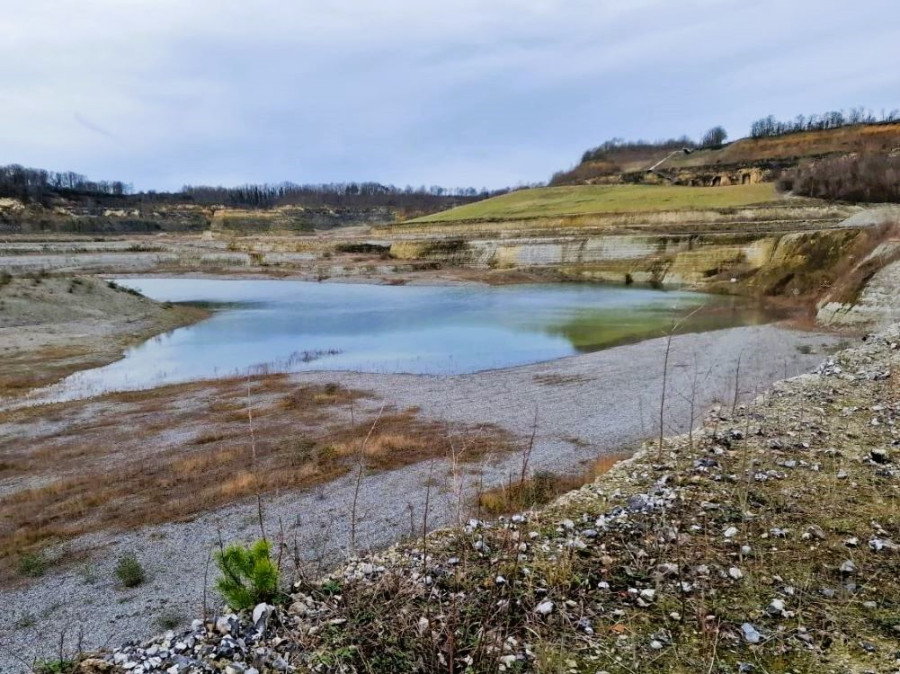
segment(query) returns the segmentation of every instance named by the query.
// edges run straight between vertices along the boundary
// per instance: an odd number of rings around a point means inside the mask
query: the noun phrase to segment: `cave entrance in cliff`
[[[712,185],[713,187],[720,186],[721,184],[721,176],[715,176],[712,181]]]
[[[741,184],[743,185],[750,184],[751,180],[751,178],[750,174],[743,174],[741,180]]]

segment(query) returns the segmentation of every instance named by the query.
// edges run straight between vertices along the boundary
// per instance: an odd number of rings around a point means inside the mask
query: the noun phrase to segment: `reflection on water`
[[[445,287],[365,285],[264,280],[130,279],[117,281],[159,301],[222,303],[228,305],[205,321],[153,339],[128,351],[123,359],[108,366],[79,373],[65,381],[62,389],[80,395],[261,371],[344,370],[393,373],[458,374],[538,362],[659,335],[688,313],[679,330],[704,330],[765,321],[765,314],[738,306],[733,300],[686,292],[582,285],[457,286]]]

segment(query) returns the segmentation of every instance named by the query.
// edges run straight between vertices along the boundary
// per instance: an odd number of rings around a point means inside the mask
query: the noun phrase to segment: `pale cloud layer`
[[[771,113],[783,117],[863,104],[877,111],[900,107],[900,6],[895,0],[842,1],[604,0],[293,0],[0,0],[0,163],[18,163],[134,182],[138,188],[173,189],[185,183],[375,180],[400,184],[499,186],[547,179],[552,171],[572,165],[583,150],[610,137],[697,136],[713,124],[723,124],[734,138],[745,134],[752,119]]]

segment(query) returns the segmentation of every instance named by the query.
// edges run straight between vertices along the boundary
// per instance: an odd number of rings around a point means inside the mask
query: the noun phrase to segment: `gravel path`
[[[67,545],[61,554],[63,562],[43,577],[0,592],[0,673],[23,671],[36,658],[57,658],[61,633],[65,650],[71,653],[82,636],[85,649],[144,638],[163,630],[162,619],[187,621],[202,614],[206,558],[219,539],[254,538],[260,534],[255,502],[231,506],[187,522],[150,527],[135,532],[86,536]],[[328,372],[295,375],[297,382],[334,382],[374,392],[399,407],[419,406],[424,417],[471,424],[492,423],[523,436],[530,434],[537,412],[537,434],[530,467],[569,472],[601,454],[624,450],[657,433],[665,339],[655,340],[530,366],[459,376],[384,375]],[[748,398],[779,379],[813,369],[823,358],[823,349],[837,341],[833,336],[793,331],[774,326],[757,326],[680,336],[672,340],[667,382],[666,434],[682,432],[699,420],[703,411],[716,401],[732,402],[737,377],[742,398]],[[467,515],[458,505],[470,501],[479,484],[494,486],[519,469],[519,456],[505,455],[479,465],[465,464],[456,476],[446,461],[364,476],[359,493],[357,543],[362,547],[384,546],[421,527],[426,485],[432,484],[428,523],[431,528]],[[292,547],[295,541],[311,573],[347,556],[354,482],[348,478],[304,492],[275,495],[265,499],[266,528],[270,538],[282,527]],[[113,568],[118,557],[130,551],[137,555],[149,574],[145,585],[129,591],[116,586]],[[207,602],[212,609],[218,599],[209,591]]]

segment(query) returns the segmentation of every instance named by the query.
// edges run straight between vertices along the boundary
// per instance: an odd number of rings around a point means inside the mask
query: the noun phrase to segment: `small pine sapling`
[[[279,572],[270,555],[270,544],[266,539],[262,539],[247,547],[239,543],[230,545],[216,553],[215,560],[221,574],[215,585],[233,611],[251,608],[260,603],[274,601],[278,595],[279,579]]]

